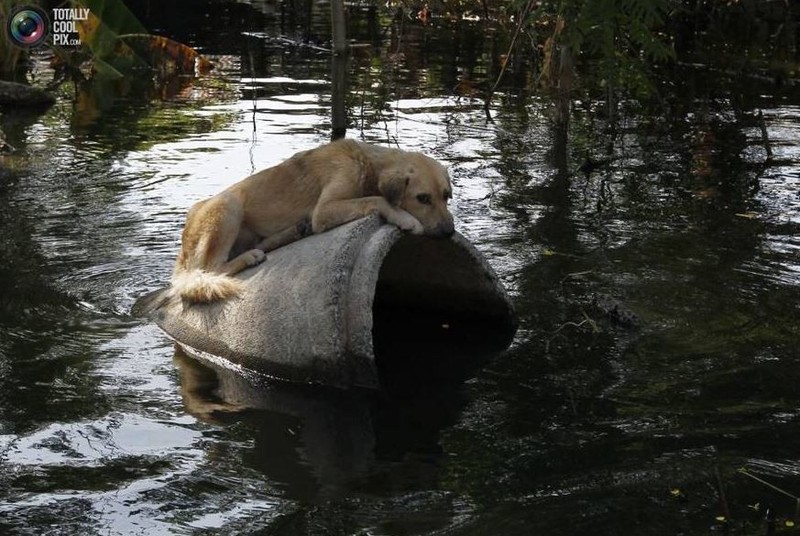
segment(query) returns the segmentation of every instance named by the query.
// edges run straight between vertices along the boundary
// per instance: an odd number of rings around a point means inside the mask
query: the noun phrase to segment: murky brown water
[[[408,21],[402,38],[387,30],[381,62],[363,51],[353,58],[350,136],[426,152],[449,165],[455,185],[453,208],[458,228],[484,252],[513,295],[522,323],[511,350],[451,381],[424,377],[379,395],[334,393],[273,384],[210,368],[177,353],[158,328],[127,315],[134,298],[167,282],[187,207],[253,172],[329,139],[329,69],[325,53],[275,38],[296,32],[261,5],[230,4],[215,13],[218,24],[189,17],[172,28],[173,35],[203,49],[220,66],[212,75],[186,83],[164,99],[143,98],[136,90],[113,98],[100,87],[75,99],[73,87],[62,87],[58,104],[41,117],[5,110],[0,124],[17,152],[3,157],[0,194],[0,531],[24,534],[252,533],[281,534],[694,534],[724,530],[717,516],[727,516],[734,533],[766,534],[768,505],[782,528],[796,516],[794,496],[800,495],[799,418],[800,350],[800,93],[686,68],[659,108],[623,105],[619,125],[608,131],[600,103],[579,102],[566,148],[548,126],[546,100],[501,92],[492,105],[495,123],[486,123],[481,103],[453,92],[465,75],[480,81],[495,44],[469,23],[421,28]],[[612,158],[588,176],[577,170],[587,151],[596,159]],[[762,109],[773,156],[768,158],[756,112]],[[787,492],[782,494],[740,472],[741,468]],[[164,13],[140,15],[154,30]]]

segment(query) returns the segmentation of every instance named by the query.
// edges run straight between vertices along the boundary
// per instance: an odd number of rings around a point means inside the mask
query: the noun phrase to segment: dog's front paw
[[[422,224],[415,218],[414,219],[412,215],[413,223],[413,227],[407,230],[412,234],[417,235],[422,235],[424,232],[424,228]]]
[[[259,264],[265,260],[266,256],[265,252],[259,249],[252,249],[242,254],[242,256],[245,261],[247,266],[250,267]]]
[[[394,224],[402,230],[414,234],[423,234],[424,229],[421,223],[411,214],[403,210],[397,209],[389,220],[389,222]]]

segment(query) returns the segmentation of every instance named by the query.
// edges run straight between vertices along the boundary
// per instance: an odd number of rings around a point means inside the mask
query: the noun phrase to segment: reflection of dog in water
[[[225,423],[224,416],[240,413],[246,410],[248,406],[237,401],[232,397],[228,400],[220,396],[220,379],[216,370],[207,366],[203,366],[187,355],[177,344],[175,348],[174,362],[179,373],[183,403],[187,411],[202,421],[216,424]]]
[[[231,276],[262,261],[266,252],[313,233],[319,233],[371,213],[377,213],[404,231],[436,237],[448,237],[454,233],[453,219],[446,206],[452,191],[447,170],[436,161],[419,153],[370,145],[352,140],[340,140],[314,149],[298,153],[282,163],[248,177],[209,199],[195,204],[189,211],[182,237],[182,245],[172,277],[172,293],[190,302],[208,303],[235,295],[241,283]]]

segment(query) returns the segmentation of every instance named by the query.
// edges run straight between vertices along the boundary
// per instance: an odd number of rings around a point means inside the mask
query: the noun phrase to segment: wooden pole
[[[336,140],[344,137],[346,133],[346,126],[347,120],[345,102],[346,86],[347,54],[346,20],[343,0],[331,0],[331,12],[333,52],[332,63],[332,128],[331,139]]]

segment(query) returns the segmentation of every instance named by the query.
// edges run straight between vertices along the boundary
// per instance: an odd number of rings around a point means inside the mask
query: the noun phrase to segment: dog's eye
[[[416,196],[417,200],[422,204],[429,205],[431,204],[431,198],[429,194],[420,194]]]

